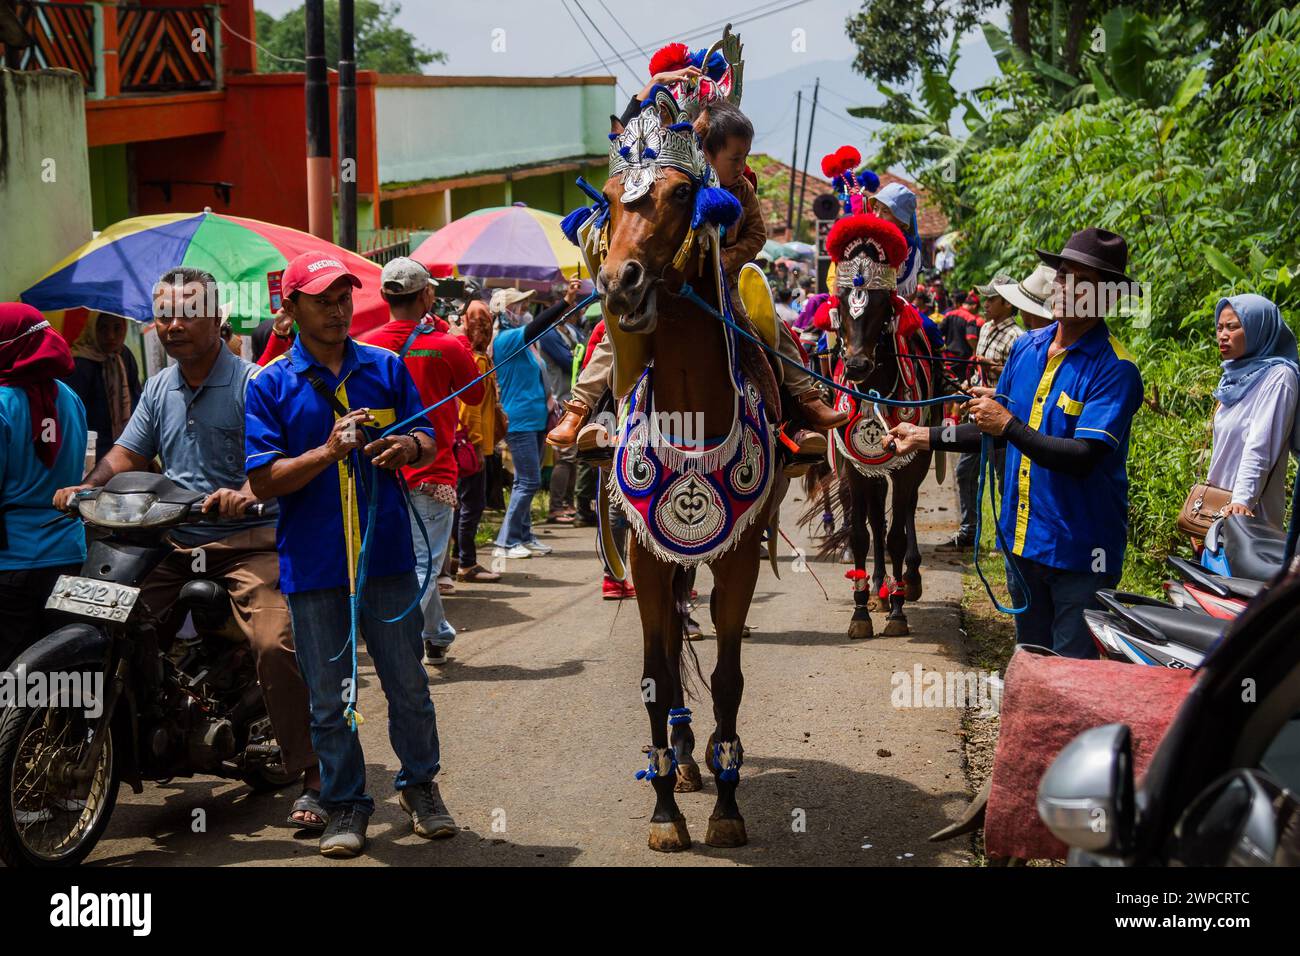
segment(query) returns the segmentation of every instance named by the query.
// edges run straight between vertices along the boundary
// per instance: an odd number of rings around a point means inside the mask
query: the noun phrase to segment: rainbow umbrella
[[[380,265],[304,232],[256,220],[205,212],[162,214],[127,219],[114,224],[50,269],[43,278],[20,295],[23,301],[46,313],[83,308],[111,313],[142,322],[152,321],[152,288],[165,270],[182,264],[207,270],[218,281],[221,301],[237,330],[248,330],[272,315],[271,292],[288,260],[305,251],[325,251],[342,260],[364,283],[354,294],[354,335],[386,322],[390,313],[379,294]],[[74,330],[63,328],[65,336]]]
[[[512,206],[484,208],[454,221],[431,235],[411,253],[411,257],[426,266],[436,276],[465,275],[478,277],[539,282],[555,282],[581,276],[578,249],[566,239],[560,228],[561,216],[517,204]]]

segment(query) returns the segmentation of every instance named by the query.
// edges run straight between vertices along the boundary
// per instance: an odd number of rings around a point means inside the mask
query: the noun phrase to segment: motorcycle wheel
[[[65,867],[78,864],[93,850],[107,827],[118,796],[120,777],[113,731],[110,727],[89,781],[77,788],[57,781],[57,771],[79,760],[91,743],[92,725],[79,710],[60,707],[10,707],[0,715],[0,857],[8,866]]]

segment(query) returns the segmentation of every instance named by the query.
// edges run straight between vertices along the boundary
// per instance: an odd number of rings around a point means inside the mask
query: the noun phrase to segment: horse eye
[[[690,186],[686,184],[680,184],[676,189],[674,193],[674,200],[684,203],[690,199],[692,194],[692,190]]]

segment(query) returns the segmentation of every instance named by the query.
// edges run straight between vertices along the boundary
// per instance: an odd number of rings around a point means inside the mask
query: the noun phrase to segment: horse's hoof
[[[887,619],[883,633],[884,636],[906,636],[910,634],[907,622],[905,618],[893,618]]]
[[[677,770],[677,777],[674,789],[679,793],[699,791],[703,789],[701,772],[697,763],[679,763]]]
[[[849,626],[847,635],[849,639],[854,640],[865,639],[873,637],[873,627],[870,619],[865,619],[861,620],[852,620]]]
[[[705,841],[708,846],[727,848],[739,847],[747,844],[747,836],[743,818],[710,818],[706,833]]]
[[[665,822],[651,822],[648,845],[650,849],[660,852],[677,852],[689,849],[691,845],[691,841],[684,817],[679,816],[676,820]]]
[[[911,602],[919,601],[923,592],[922,585],[919,574],[915,581],[905,581],[904,597],[906,601]]]

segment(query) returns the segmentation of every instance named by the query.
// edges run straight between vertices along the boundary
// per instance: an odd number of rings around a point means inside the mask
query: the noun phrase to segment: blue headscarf
[[[1279,308],[1271,300],[1256,294],[1242,294],[1218,300],[1215,310],[1216,329],[1221,312],[1229,304],[1239,317],[1245,333],[1246,351],[1241,357],[1222,362],[1223,373],[1213,396],[1226,406],[1232,406],[1242,399],[1257,380],[1259,375],[1274,366],[1281,364],[1288,366],[1300,377],[1300,363],[1295,335],[1283,320]]]

